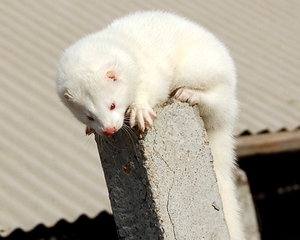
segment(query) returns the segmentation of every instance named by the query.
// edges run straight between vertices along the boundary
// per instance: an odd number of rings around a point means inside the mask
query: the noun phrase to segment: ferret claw
[[[132,104],[129,111],[130,119],[130,127],[132,127],[136,125],[138,125],[138,128],[143,132],[147,126],[151,128],[153,125],[153,119],[155,119],[157,117],[155,113],[152,108],[147,105],[141,104]]]

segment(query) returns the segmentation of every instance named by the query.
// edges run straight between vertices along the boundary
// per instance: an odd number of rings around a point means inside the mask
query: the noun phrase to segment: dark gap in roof
[[[89,218],[85,215],[81,215],[74,223],[70,223],[65,220],[61,220],[56,223],[53,227],[48,228],[41,223],[32,230],[28,232],[24,232],[22,229],[17,229],[11,233],[8,237],[4,238],[0,237],[0,240],[28,240],[26,239],[35,240],[68,240],[101,239],[105,239],[116,240],[118,239],[117,235],[116,226],[112,215],[102,211],[99,215],[92,219]]]
[[[289,130],[284,127],[280,129],[279,128],[278,132],[287,132]]]
[[[258,134],[266,134],[270,133],[270,131],[266,129],[267,130],[263,130],[257,133]]]
[[[244,136],[253,135],[247,130],[245,131],[238,135],[240,136]]]

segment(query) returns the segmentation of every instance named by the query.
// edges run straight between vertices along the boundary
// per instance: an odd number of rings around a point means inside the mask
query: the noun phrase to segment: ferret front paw
[[[143,132],[147,126],[151,128],[153,124],[153,119],[157,118],[156,114],[150,106],[146,104],[132,104],[129,108],[128,113],[127,111],[127,116],[130,116],[130,127],[132,127],[136,125],[138,125],[139,129]]]
[[[185,88],[187,87],[182,87],[178,89],[174,95],[175,99],[180,100],[180,101],[189,103],[191,105],[195,105],[199,103],[199,91],[193,89]]]

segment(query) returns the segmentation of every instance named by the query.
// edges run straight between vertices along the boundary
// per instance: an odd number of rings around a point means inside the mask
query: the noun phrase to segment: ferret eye
[[[89,116],[87,116],[87,119],[91,121],[94,121],[94,118]]]
[[[110,107],[110,110],[114,110],[116,106],[115,105],[113,102]]]

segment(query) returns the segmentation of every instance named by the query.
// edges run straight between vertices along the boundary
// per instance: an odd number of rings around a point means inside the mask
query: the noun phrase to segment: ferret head
[[[99,135],[111,135],[120,129],[123,125],[125,112],[131,103],[132,105],[134,94],[134,84],[136,77],[134,66],[131,58],[124,52],[113,49],[109,50],[108,46],[100,47],[96,44],[87,45],[83,44],[75,45],[66,50],[62,57],[58,68],[57,81],[57,91],[62,101],[74,115],[77,119],[86,125],[88,129],[94,129]]]

